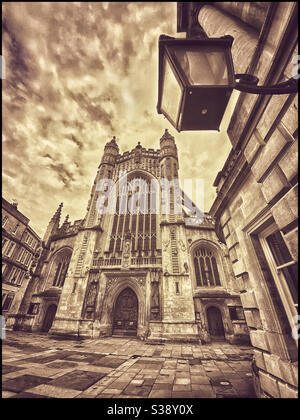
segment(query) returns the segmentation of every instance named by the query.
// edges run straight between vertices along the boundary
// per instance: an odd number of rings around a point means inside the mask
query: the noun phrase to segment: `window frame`
[[[298,315],[298,305],[295,305],[294,301],[291,294],[288,284],[282,271],[282,269],[288,266],[288,265],[297,264],[297,261],[293,260],[291,255],[291,261],[282,265],[277,266],[273,255],[266,238],[277,231],[278,231],[282,237],[283,242],[284,240],[282,234],[276,223],[272,223],[270,226],[266,227],[263,231],[258,234],[258,237],[262,247],[268,265],[272,275],[280,297],[289,322],[292,330],[295,326],[295,324],[292,318]]]
[[[9,311],[10,308],[14,299],[15,295],[14,293],[10,292],[8,292],[3,300],[2,307],[2,311]],[[10,301],[7,308],[6,306],[5,308],[6,303],[9,298],[10,300]]]
[[[15,235],[16,235],[16,234],[18,231],[20,225],[21,224],[17,223],[12,231],[12,234]]]
[[[4,256],[9,257],[9,259],[12,255],[14,251],[16,244],[14,241],[10,240],[7,246],[6,247],[4,254]],[[12,247],[10,249],[9,248],[10,246],[11,243],[12,245]],[[9,252],[10,253],[7,253],[8,249],[9,249]]]
[[[2,227],[5,227],[6,223],[8,222],[9,218],[7,215],[4,215],[2,221]]]
[[[220,265],[221,265],[219,256],[218,251],[213,248],[205,243],[199,243],[194,249],[192,253],[192,261],[195,280],[195,284],[196,288],[210,288],[208,289],[214,288],[223,287],[222,277],[222,273]],[[213,281],[212,285],[208,275],[206,274],[206,280],[207,284],[204,284],[203,279],[202,266],[201,268],[200,258],[204,259],[203,260],[204,266],[206,268],[207,264],[206,258],[209,258],[210,262],[210,270],[205,270],[204,269],[205,273],[210,273]],[[199,256],[201,255],[196,255],[199,250],[204,250],[206,251],[205,255]],[[197,284],[197,270],[199,273],[199,277],[203,284]],[[215,273],[215,268],[217,271],[218,279],[217,279]],[[213,261],[213,257],[215,262],[215,266],[214,268]],[[197,260],[197,266],[196,268],[195,260]],[[219,284],[217,284],[217,280],[218,280]]]

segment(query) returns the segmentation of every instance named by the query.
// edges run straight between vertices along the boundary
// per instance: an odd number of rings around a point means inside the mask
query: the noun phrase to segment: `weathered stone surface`
[[[288,150],[285,155],[281,159],[278,164],[288,180],[290,181],[292,179],[297,175],[298,171],[298,139],[293,142]]]
[[[283,190],[289,188],[289,184],[285,176],[282,171],[278,165],[276,165],[271,172],[265,179],[262,184],[262,191],[267,203],[271,203],[269,202],[278,194]]]
[[[235,230],[232,230],[230,234],[226,240],[226,241],[228,248],[232,248],[234,246],[239,242],[238,239],[237,235]]]
[[[242,292],[241,297],[242,303],[244,308],[248,308],[250,309],[254,308],[258,308],[255,293],[254,291],[249,291],[245,293],[243,293]]]
[[[273,206],[271,210],[279,228],[282,229],[289,224],[293,222],[297,219],[298,215],[298,184],[290,190]]]
[[[241,258],[233,264],[232,265],[232,266],[234,273],[235,276],[240,276],[245,273],[246,273],[246,268],[244,262],[242,258]]]
[[[283,379],[283,380],[296,387],[297,385],[298,387],[298,374],[296,377],[293,371],[293,365],[292,363],[288,361],[280,360],[279,363],[279,368],[281,373],[281,377],[280,375],[277,375]]]
[[[280,359],[278,355],[264,353],[263,357],[264,357],[265,364],[266,368],[265,370],[269,373],[276,377],[282,378],[280,370],[279,361]]]
[[[250,336],[252,345],[260,349],[269,351],[269,347],[267,339],[266,334],[264,331],[254,330],[250,330]]]
[[[288,109],[286,113],[284,115],[282,119],[282,122],[286,127],[291,134],[295,133],[294,132],[298,127],[298,94],[297,94],[291,105]],[[287,76],[290,77],[292,76]]]
[[[275,95],[271,97],[266,109],[264,113],[257,126],[257,129],[261,137],[264,139],[268,132],[278,115],[284,104],[289,97],[289,95]]]
[[[298,391],[297,389],[292,387],[285,383],[283,383],[280,381],[278,381],[278,389],[279,387],[280,398],[298,398]]]
[[[257,349],[254,349],[254,354],[256,366],[261,369],[266,370],[266,368],[264,358],[264,353],[261,351]]]
[[[279,398],[280,396],[278,385],[277,383],[278,381],[274,378],[265,372],[259,371],[260,382],[262,389],[270,395],[275,398]]]
[[[258,329],[262,328],[261,318],[260,317],[259,310],[251,308],[251,310],[246,310],[244,311],[247,323],[248,326],[251,327]]]
[[[259,153],[256,159],[251,168],[253,174],[256,180],[259,181],[265,173],[270,167],[273,163],[275,159],[280,152],[287,143],[286,139],[281,133],[278,129],[276,129],[269,140]]]
[[[292,257],[295,261],[298,261],[298,227],[296,228],[284,235],[284,239],[286,244],[287,245]]]
[[[261,136],[257,130],[255,130],[253,134],[245,148],[244,153],[248,163],[251,164],[256,154],[265,144]]]

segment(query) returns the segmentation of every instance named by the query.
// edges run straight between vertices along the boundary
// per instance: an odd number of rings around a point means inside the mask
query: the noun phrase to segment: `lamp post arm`
[[[298,93],[298,82],[295,78],[291,78],[284,82],[279,83],[275,85],[263,86],[257,86],[258,78],[254,76],[247,74],[236,74],[234,79],[239,79],[234,88],[242,92],[258,94],[267,95],[283,94]]]

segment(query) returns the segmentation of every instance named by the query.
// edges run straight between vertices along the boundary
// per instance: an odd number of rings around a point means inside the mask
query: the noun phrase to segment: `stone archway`
[[[127,273],[116,277],[110,276],[104,276],[103,279],[106,277],[106,282],[105,291],[102,299],[98,301],[100,318],[99,329],[100,336],[111,336],[113,332],[114,317],[115,309],[117,306],[117,300],[122,291],[129,288],[134,292],[137,298],[138,305],[137,328],[137,337],[143,339],[144,339],[148,331],[149,313],[149,308],[146,307],[146,272],[143,276],[129,277]]]
[[[222,316],[220,309],[215,306],[210,306],[206,311],[208,325],[211,338],[214,341],[224,341],[225,339],[225,334]]]
[[[138,318],[138,300],[136,295],[134,291],[129,287],[120,292],[116,300],[114,309],[113,322],[113,335],[132,336],[137,336]]]
[[[56,313],[57,309],[57,305],[53,304],[51,304],[47,309],[47,310],[44,317],[43,324],[41,330],[43,332],[48,332],[50,329],[54,320]]]

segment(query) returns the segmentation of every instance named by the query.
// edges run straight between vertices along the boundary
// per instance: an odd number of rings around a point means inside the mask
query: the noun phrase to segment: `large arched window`
[[[63,287],[68,268],[70,261],[72,252],[70,249],[66,248],[57,253],[54,258],[53,265],[51,271],[51,275],[53,279],[52,281],[52,285],[58,287]]]
[[[130,234],[131,240],[131,251],[153,251],[157,249],[156,214],[150,210],[155,208],[157,190],[153,187],[149,178],[135,174],[131,174],[128,178],[126,184],[120,182],[116,206],[116,213],[113,220],[109,246],[109,252],[114,254],[122,251],[123,241],[126,235]]]
[[[195,250],[194,255],[194,263],[196,280],[196,284],[199,288],[204,286],[207,287],[221,286],[219,274],[217,265],[217,261],[216,256],[214,252],[208,248],[204,246],[200,246]]]

